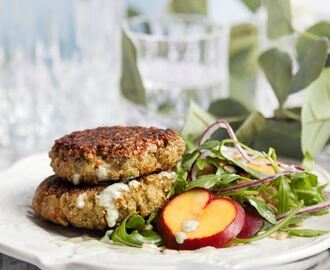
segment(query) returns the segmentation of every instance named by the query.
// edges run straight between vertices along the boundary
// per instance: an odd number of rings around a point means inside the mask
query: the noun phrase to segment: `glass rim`
[[[150,41],[161,42],[188,42],[204,40],[210,40],[215,38],[219,36],[219,34],[223,35],[225,31],[225,27],[205,17],[200,15],[188,14],[180,14],[178,15],[170,15],[156,16],[154,17],[150,16],[140,15],[125,19],[122,25],[123,31],[132,39],[137,39]],[[131,30],[130,25],[132,23],[136,24],[146,22],[163,21],[167,20],[188,21],[204,24],[203,25],[212,27],[212,31],[208,33],[202,33],[191,36],[184,36],[178,37],[168,36],[160,34],[149,34],[135,31]]]

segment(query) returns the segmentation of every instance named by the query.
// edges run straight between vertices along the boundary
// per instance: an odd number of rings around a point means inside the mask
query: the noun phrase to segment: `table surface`
[[[323,270],[330,269],[330,249],[319,254],[293,263],[271,267],[268,267],[267,270],[305,270],[309,269],[318,270]],[[35,266],[27,263],[5,255],[0,253],[0,270],[36,270],[39,269]],[[19,154],[13,152],[9,150],[4,150],[0,149],[0,171],[8,167],[23,156]],[[329,153],[325,155],[321,155],[318,161],[319,164],[329,171],[330,171],[330,157]]]

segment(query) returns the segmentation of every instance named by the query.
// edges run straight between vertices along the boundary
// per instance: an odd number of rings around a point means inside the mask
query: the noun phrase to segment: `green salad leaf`
[[[216,118],[203,110],[203,109],[198,106],[195,102],[191,100],[189,108],[187,117],[182,131],[182,135],[186,138],[190,140],[196,140],[205,130],[209,125],[216,121]]]
[[[329,39],[330,41],[330,22],[324,21],[322,21],[308,28],[305,32],[300,35],[299,36],[296,45],[297,57],[298,61],[300,64],[303,62],[306,55],[309,49],[318,41],[319,37],[325,37]],[[328,58],[329,60],[330,56],[328,53]]]
[[[110,236],[111,240],[115,243],[123,244],[124,245],[136,247],[140,247],[144,244],[153,244],[158,246],[162,244],[162,240],[160,236],[154,231],[145,229],[146,224],[142,216],[135,214],[131,214],[125,218],[121,225],[114,230]]]
[[[299,69],[290,82],[289,91],[290,93],[294,93],[300,90],[305,88],[318,78],[322,71],[326,61],[327,57],[328,46],[328,42],[327,38],[321,38],[314,43],[312,47],[308,50],[304,59],[301,63]]]
[[[328,233],[328,231],[321,230],[303,229],[297,229],[289,228],[291,229],[282,230],[289,234],[289,236],[304,237],[312,237],[321,236]]]
[[[278,100],[281,107],[287,99],[289,93],[288,90],[289,86],[292,76],[292,62],[288,54],[279,50],[274,48],[268,50],[261,54],[259,58],[259,63],[267,79],[271,85]]]
[[[145,105],[146,102],[145,97],[145,91],[144,87],[137,65],[137,58],[135,46],[125,32],[123,30],[122,35],[122,69],[120,82],[121,92],[125,98],[134,103],[141,105]]]
[[[267,27],[267,31],[268,37],[274,39],[286,34],[289,34],[293,32],[293,28],[291,22],[291,9],[289,0],[264,0],[264,4],[266,8],[268,16]]]
[[[265,202],[255,197],[252,197],[252,196],[248,198],[249,203],[257,210],[260,215],[266,219],[269,223],[274,224],[276,223],[276,219],[275,215]]]
[[[324,147],[328,141],[330,137],[330,80],[329,82],[330,74],[330,68],[325,68],[322,72],[320,76],[306,91],[302,111],[302,130],[301,143],[303,148],[303,152],[308,153],[315,157]]]

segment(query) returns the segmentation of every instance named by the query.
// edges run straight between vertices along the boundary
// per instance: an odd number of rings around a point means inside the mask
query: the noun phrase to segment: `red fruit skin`
[[[245,214],[244,210],[240,204],[235,201],[226,198],[218,197],[210,193],[209,200],[205,207],[214,200],[218,200],[217,199],[230,201],[235,207],[236,211],[236,215],[232,222],[222,231],[210,236],[203,238],[187,239],[181,244],[177,243],[174,234],[167,225],[163,215],[166,205],[163,208],[157,222],[158,227],[158,231],[161,235],[164,243],[166,247],[170,249],[181,250],[195,250],[203,247],[210,246],[217,248],[221,248],[229,242],[239,234],[243,227],[245,220]],[[170,202],[166,203],[169,204]]]
[[[245,239],[250,238],[254,236],[259,232],[262,227],[264,223],[264,220],[255,209],[251,207],[246,207],[248,208],[244,208],[245,212],[245,222],[241,231],[238,235],[237,238]]]

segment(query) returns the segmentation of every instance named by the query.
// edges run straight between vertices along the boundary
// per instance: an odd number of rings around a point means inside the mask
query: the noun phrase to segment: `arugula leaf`
[[[306,237],[314,237],[321,236],[328,233],[328,231],[319,230],[305,229],[290,229],[292,228],[283,230],[289,234],[289,236]]]
[[[143,229],[145,225],[145,221],[143,217],[139,215],[133,215],[133,216],[129,218],[126,224],[126,228],[129,229]]]
[[[227,185],[232,182],[240,178],[240,176],[235,174],[223,173],[219,175],[213,174],[203,175],[198,177],[197,179],[192,181],[187,184],[186,190],[190,190],[194,188],[200,188],[211,189],[221,184],[223,185]]]
[[[302,207],[303,203],[301,200],[293,209],[292,208],[286,217],[284,219],[277,223],[267,231],[266,231],[251,238],[245,239],[237,239],[232,240],[232,242],[237,243],[251,243],[251,242],[259,240],[271,235],[273,233],[277,231],[283,229],[281,228],[286,227],[287,222],[289,222],[299,210]]]
[[[304,153],[309,153],[314,157],[323,149],[330,137],[330,68],[325,68],[322,72],[320,76],[307,90],[305,94],[303,106],[302,111],[302,131],[301,140],[302,148]]]
[[[324,201],[324,198],[322,194],[322,190],[318,183],[318,177],[311,173],[304,172],[300,173],[297,173],[291,176],[291,181],[290,186],[292,190],[292,191],[296,196],[298,200],[303,200],[305,205],[307,206],[316,204]]]
[[[290,58],[288,54],[279,50],[274,48],[268,50],[261,54],[259,58],[259,63],[264,72],[267,79],[271,85],[278,100],[280,104],[281,108],[288,96],[288,89],[292,75],[292,63]],[[273,2],[280,1],[278,0]]]
[[[204,132],[206,128],[216,120],[213,116],[204,111],[193,101],[191,99],[188,114],[182,131],[182,135],[187,138],[191,140],[195,140]]]
[[[155,232],[150,230],[144,230],[145,220],[139,215],[135,214],[131,214],[124,219],[120,226],[115,229],[112,233],[110,237],[113,242],[123,244],[128,246],[141,247],[144,243],[149,244],[161,245],[162,241],[161,237]],[[127,229],[133,229],[133,231],[128,234]],[[142,227],[142,223],[144,224]],[[140,220],[143,219],[143,223],[142,220]]]
[[[212,149],[219,146],[220,144],[221,143],[217,140],[207,140],[206,142],[196,148],[197,151],[203,150]]]
[[[123,30],[122,35],[122,63],[120,85],[121,91],[124,97],[130,101],[137,104],[146,105],[145,92],[144,86],[137,66],[137,61],[136,50],[132,42]]]
[[[233,144],[234,142],[230,139],[226,139],[221,141],[221,143],[218,153],[219,151],[219,156],[221,156],[225,159],[229,161],[233,164],[242,169],[246,172],[250,174],[254,177],[258,179],[263,177],[267,174],[259,170],[249,167],[246,161],[242,159],[239,159],[235,157],[233,157],[233,154],[229,151],[228,153],[225,149],[225,144],[229,143]],[[239,143],[243,148],[252,150],[245,145],[241,143]],[[258,153],[257,151],[251,150],[255,152],[253,153]],[[263,154],[259,153],[261,157],[261,155]]]
[[[259,214],[272,224],[274,224],[276,223],[276,219],[275,215],[270,209],[265,202],[252,196],[248,198],[249,203],[257,210]]]
[[[279,201],[277,207],[279,215],[280,214],[287,212],[290,208],[289,202],[290,198],[291,191],[290,186],[288,183],[288,178],[283,176],[282,176],[278,178],[279,184],[279,185],[277,197]]]
[[[220,167],[219,163],[219,159],[217,157],[213,157],[209,156],[203,159],[199,159],[196,161],[196,165],[199,170],[203,170],[207,165],[212,165],[218,168]]]
[[[186,190],[190,190],[194,188],[201,188],[210,189],[216,185],[217,183],[221,181],[221,175],[218,175],[210,174],[208,175],[203,175],[198,177],[197,179],[190,182],[188,184],[186,188]]]
[[[326,38],[320,38],[320,40],[315,42],[313,46],[308,50],[304,59],[302,62],[298,71],[293,77],[290,83],[289,90],[290,93],[294,93],[300,90],[305,88],[318,78],[321,73],[327,59],[328,41]]]
[[[175,194],[179,194],[183,192],[185,190],[188,183],[187,181],[188,173],[185,169],[181,168],[177,170],[176,171],[177,177],[170,191],[168,192],[167,197],[168,198],[170,198],[175,192]]]
[[[274,39],[286,34],[293,33],[293,28],[291,24],[291,9],[289,0],[264,0],[264,4],[266,8],[268,16],[267,27],[267,33],[268,37]]]

